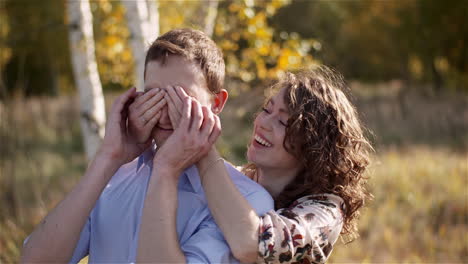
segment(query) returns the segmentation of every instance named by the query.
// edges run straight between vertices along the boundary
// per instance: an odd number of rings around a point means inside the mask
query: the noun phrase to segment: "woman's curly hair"
[[[355,109],[343,92],[347,87],[341,75],[333,70],[325,66],[320,66],[312,70],[302,71],[295,74],[290,73],[274,87],[280,89],[285,88],[284,101],[290,113],[286,129],[286,134],[283,144],[286,150],[298,159],[303,168],[275,199],[275,208],[285,208],[301,197],[312,194],[332,193],[342,198],[345,204],[344,215],[344,222],[342,234],[353,240],[357,235],[357,219],[360,215],[359,210],[367,200],[372,198],[366,187],[367,178],[363,175],[369,164],[369,158],[372,147],[364,135],[362,126]],[[254,165],[249,168],[255,170]]]

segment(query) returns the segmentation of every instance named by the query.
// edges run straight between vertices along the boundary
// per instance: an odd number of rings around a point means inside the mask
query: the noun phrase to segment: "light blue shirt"
[[[113,263],[130,263],[136,261],[138,238],[143,206],[152,169],[153,150],[148,150],[137,159],[121,167],[112,178],[102,193],[90,215],[83,229],[78,243],[75,249],[71,262],[76,263],[89,254],[89,262],[94,263],[100,262]],[[215,223],[210,213],[196,166],[191,166],[180,176],[178,188],[177,231],[180,245],[188,263],[235,263],[239,262],[232,255],[222,233]],[[229,164],[225,163],[226,168],[238,189],[260,216],[273,209],[273,200],[267,191],[259,185],[238,171]],[[229,206],[228,200],[225,206]]]

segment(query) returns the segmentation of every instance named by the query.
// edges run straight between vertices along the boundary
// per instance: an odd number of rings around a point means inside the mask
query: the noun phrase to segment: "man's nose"
[[[167,106],[166,106],[161,109],[161,116],[159,120],[159,123],[169,125],[167,124],[171,124],[171,122],[168,114],[168,110]]]

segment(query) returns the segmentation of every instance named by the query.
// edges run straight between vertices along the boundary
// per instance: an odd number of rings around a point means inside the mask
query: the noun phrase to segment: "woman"
[[[369,163],[369,151],[371,147],[364,135],[355,110],[342,91],[346,87],[340,75],[323,66],[311,71],[305,71],[295,74],[290,73],[274,87],[277,91],[274,96],[268,98],[261,112],[256,116],[252,139],[248,146],[247,156],[250,163],[243,167],[244,173],[267,189],[275,200],[276,211],[271,211],[264,216],[258,216],[238,191],[225,170],[224,164],[214,148],[197,163],[198,168],[211,212],[230,246],[234,256],[243,262],[274,263],[323,263],[327,260],[338,237],[342,234],[352,238],[357,235],[356,219],[359,215],[359,210],[370,196],[366,189],[366,178],[362,176]],[[182,164],[175,161],[171,164]]]

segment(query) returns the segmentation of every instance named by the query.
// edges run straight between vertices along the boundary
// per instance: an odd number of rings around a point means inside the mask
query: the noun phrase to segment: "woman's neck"
[[[257,167],[257,179],[258,183],[262,185],[270,194],[274,198],[276,198],[290,182],[294,179],[300,169],[296,169],[298,168],[290,169],[264,168]]]

